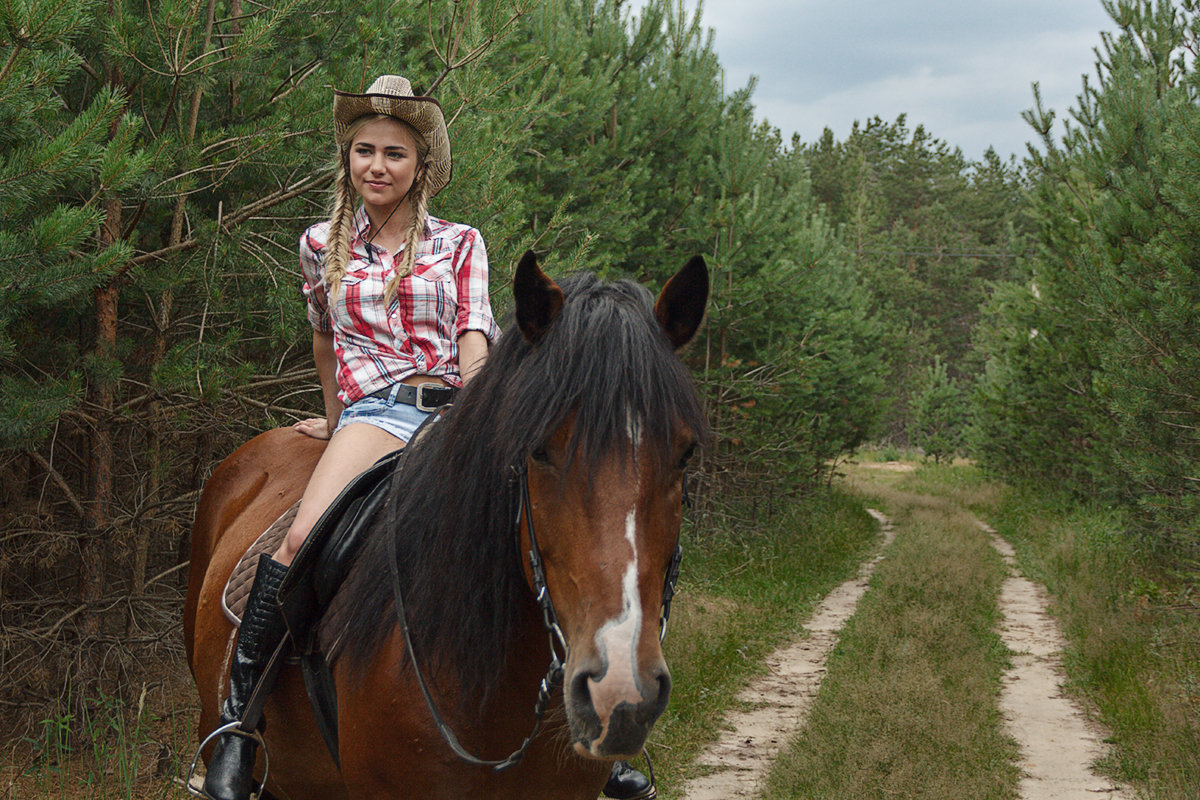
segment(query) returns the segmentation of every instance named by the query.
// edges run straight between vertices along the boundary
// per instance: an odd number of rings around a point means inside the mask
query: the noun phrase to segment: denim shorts
[[[430,415],[412,405],[373,397],[364,397],[344,409],[334,433],[350,424],[361,423],[373,425],[386,431],[407,444],[419,426]]]

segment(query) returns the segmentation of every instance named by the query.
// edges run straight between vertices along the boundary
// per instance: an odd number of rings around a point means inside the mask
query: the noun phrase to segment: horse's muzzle
[[[565,687],[567,714],[574,748],[580,756],[600,759],[631,758],[640,753],[650,731],[667,705],[671,686],[671,677],[665,662],[659,659],[657,663],[641,671],[635,681],[614,685],[605,675],[579,668],[570,677]]]

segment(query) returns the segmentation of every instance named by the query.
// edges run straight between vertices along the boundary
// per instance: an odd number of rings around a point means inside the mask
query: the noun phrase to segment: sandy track
[[[1045,590],[1017,573],[1012,547],[980,521],[1011,570],[1001,592],[1002,638],[1012,653],[1012,667],[1003,678],[1001,706],[1009,731],[1020,746],[1023,777],[1019,788],[1021,800],[1133,800],[1133,792],[1092,771],[1090,766],[1105,753],[1104,734],[1061,689],[1063,639],[1055,620],[1048,614]],[[719,800],[756,797],[761,791],[761,783],[779,750],[802,725],[825,672],[826,658],[866,590],[868,581],[894,534],[890,521],[878,511],[868,510],[880,523],[886,539],[879,555],[864,563],[857,576],[829,593],[805,628],[810,636],[778,650],[766,658],[769,673],[748,686],[737,699],[750,707],[727,715],[725,733],[696,760],[706,773],[685,783],[681,793],[684,800]]]
[[[980,527],[991,535],[992,544],[1008,565],[1011,573],[1003,585],[999,604],[1004,618],[1000,635],[1011,652],[1012,667],[1004,675],[1000,705],[1010,732],[1020,745],[1023,777],[1020,784],[1021,800],[1132,800],[1134,793],[1093,772],[1089,766],[1106,754],[1105,732],[1089,721],[1078,705],[1061,691],[1062,670],[1061,655],[1066,645],[1056,620],[1047,612],[1048,600],[1046,590],[1018,573],[1013,547],[982,521]]]
[[[753,682],[738,695],[738,700],[753,705],[749,709],[732,713],[726,718],[726,729],[718,740],[699,757],[697,762],[706,769],[706,774],[688,781],[683,787],[682,796],[688,800],[719,800],[754,797],[772,760],[791,735],[802,723],[825,673],[826,659],[846,621],[851,617],[877,564],[883,557],[882,552],[862,565],[857,576],[836,588],[822,601],[805,627],[808,637],[776,651],[766,658],[769,674]],[[892,541],[893,533],[891,522],[878,511],[868,510],[880,523],[885,536],[883,548]]]

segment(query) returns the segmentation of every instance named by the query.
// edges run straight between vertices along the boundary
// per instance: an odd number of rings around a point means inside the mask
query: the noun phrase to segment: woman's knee
[[[298,514],[275,555],[275,560],[289,566],[303,545],[312,527],[312,521],[304,519]]]

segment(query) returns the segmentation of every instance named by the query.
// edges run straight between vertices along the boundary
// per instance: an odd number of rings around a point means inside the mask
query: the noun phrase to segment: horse
[[[440,420],[409,448],[384,510],[370,524],[346,576],[318,626],[336,687],[337,761],[319,736],[298,669],[286,665],[264,709],[264,738],[271,762],[264,797],[373,800],[385,798],[596,798],[615,760],[637,757],[669,697],[671,676],[659,645],[665,585],[677,560],[685,465],[708,432],[701,401],[676,351],[692,338],[704,318],[709,276],[703,259],[696,256],[666,283],[657,298],[635,281],[606,282],[586,273],[553,282],[527,252],[513,275],[514,318],[480,370]],[[299,498],[324,444],[285,428],[259,434],[220,464],[203,489],[194,524],[185,625],[186,652],[200,699],[200,734],[216,727],[236,633],[222,612],[220,596],[231,571],[257,535]],[[264,759],[261,747],[256,768],[260,781]]]

